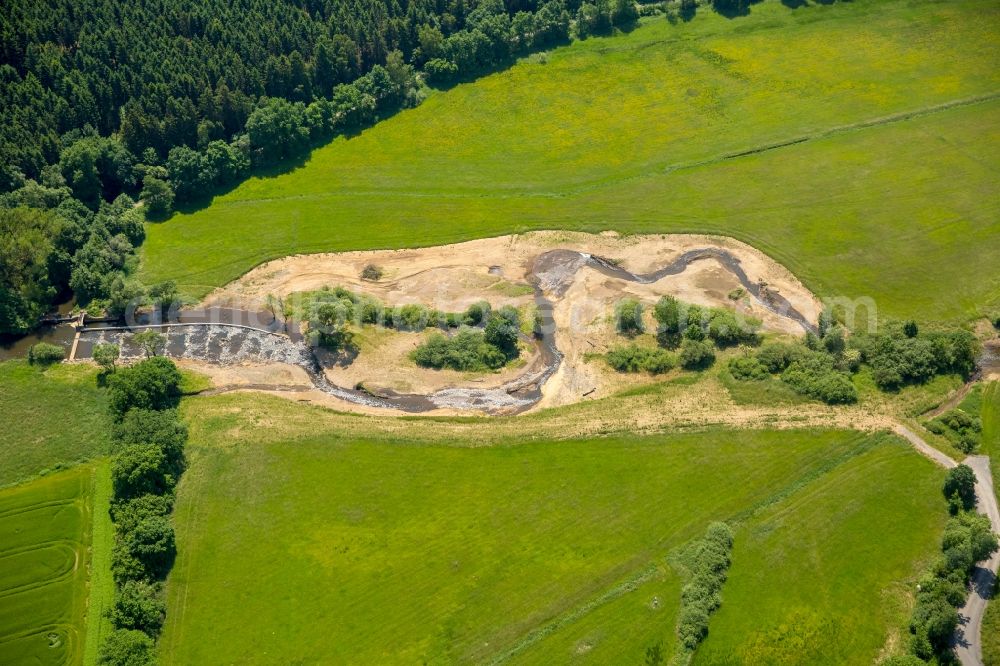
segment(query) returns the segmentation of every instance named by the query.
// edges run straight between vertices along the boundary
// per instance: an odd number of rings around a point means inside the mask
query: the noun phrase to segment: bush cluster
[[[637,372],[644,371],[653,374],[662,374],[674,368],[677,364],[677,359],[664,349],[653,349],[632,344],[613,348],[606,354],[606,359],[610,366],[620,372]]]
[[[654,305],[653,316],[657,323],[657,340],[660,345],[669,349],[679,348],[678,361],[681,367],[690,370],[700,370],[711,366],[715,360],[715,347],[723,348],[739,344],[759,344],[759,321],[751,319],[741,322],[733,311],[720,308],[707,308],[683,302],[671,296],[664,296]],[[633,346],[613,348],[606,356],[608,363],[617,370],[624,372],[648,371],[653,373],[664,372],[675,366],[673,357],[664,352],[658,353]],[[616,327],[620,334],[634,336],[645,331],[642,303],[634,299],[625,299],[616,306],[615,317]]]
[[[411,353],[411,357],[419,366],[438,369],[447,368],[463,371],[477,371],[500,368],[508,361],[500,350],[487,343],[482,332],[469,330],[462,330],[450,338],[440,333],[434,333]]]
[[[707,341],[699,341],[687,338],[682,341],[680,347],[679,358],[681,366],[685,369],[690,370],[698,370],[707,368],[713,364],[715,360],[715,352],[711,343]]]
[[[978,341],[972,333],[964,330],[923,333],[911,322],[901,325],[890,325],[883,332],[873,335],[860,335],[852,340],[852,346],[860,351],[863,361],[871,367],[874,381],[882,390],[893,390],[909,384],[924,383],[939,374],[957,373],[967,378],[974,372]]]
[[[166,607],[163,598],[162,582],[172,566],[176,552],[175,538],[170,516],[174,500],[174,490],[185,465],[184,450],[188,434],[175,409],[179,401],[181,376],[171,360],[155,357],[119,370],[106,379],[112,420],[111,433],[113,452],[111,467],[113,491],[111,514],[115,534],[111,566],[117,590],[109,616],[115,629],[101,645],[101,663],[128,666],[155,663],[154,644],[164,622]]]
[[[752,355],[731,360],[729,367],[730,374],[737,380],[762,380],[771,375],[780,375],[782,381],[798,393],[831,404],[854,403],[857,399],[857,391],[850,378],[849,371],[854,362],[854,355],[844,347],[842,334],[838,328],[834,327],[828,330],[823,338],[807,336],[806,344],[769,343],[762,346]]]
[[[653,313],[657,323],[657,336],[662,345],[672,348],[681,344],[682,338],[698,341],[709,339],[721,348],[742,344],[754,345],[759,343],[759,320],[747,319],[741,322],[733,311],[721,308],[709,308],[683,302],[671,296],[664,296],[655,304]]]
[[[685,565],[691,573],[691,578],[681,590],[681,607],[678,620],[677,634],[683,649],[692,653],[701,641],[707,636],[709,617],[721,604],[720,592],[727,577],[734,537],[729,526],[721,522],[713,522],[709,526],[704,536],[692,545],[682,557]]]
[[[629,336],[634,336],[642,333],[645,329],[643,318],[643,308],[641,303],[635,299],[625,299],[616,304],[615,315],[616,327],[619,333]]]
[[[971,416],[961,409],[953,409],[937,417],[926,423],[927,430],[946,437],[956,448],[965,453],[971,453],[977,448],[981,440],[982,423],[979,418]]]
[[[47,366],[64,360],[65,351],[62,347],[48,343],[42,342],[38,342],[30,347],[28,351],[27,358],[29,364],[34,365]]]
[[[310,328],[317,329],[367,324],[405,331],[421,331],[427,328],[453,329],[463,326],[479,326],[485,324],[492,310],[489,302],[483,301],[472,304],[464,312],[446,312],[430,308],[420,304],[408,304],[392,308],[372,297],[354,292],[340,286],[332,288],[328,287],[306,295],[302,307]]]
[[[835,368],[835,360],[830,354],[805,350],[781,373],[781,380],[799,393],[830,404],[842,404],[857,402],[857,391],[848,374]]]
[[[433,327],[445,330],[463,327],[483,327],[486,341],[499,349],[508,360],[517,356],[517,339],[520,323],[516,308],[505,306],[495,313],[487,301],[475,302],[462,312],[446,312],[429,308],[421,304],[408,304],[392,308],[369,296],[352,292],[342,287],[325,288],[307,295],[302,306],[307,318],[310,341],[335,352],[353,349],[353,334],[350,327],[366,324],[391,328],[402,331],[418,332]],[[469,351],[475,346],[474,339],[467,336],[450,341],[442,336],[433,336],[430,348],[419,355],[434,367],[455,367],[470,363]],[[497,367],[498,360],[484,356],[482,364],[472,362],[474,367]],[[437,361],[444,358],[446,346],[450,348],[453,361],[445,361],[443,365],[436,365]]]
[[[746,381],[763,380],[769,378],[769,372],[766,366],[756,357],[748,355],[733,358],[729,361],[728,368],[729,372],[735,379]]]
[[[520,320],[516,309],[506,306],[498,311],[485,314],[488,310],[480,309],[479,314],[485,316],[485,325],[482,332],[465,328],[449,338],[439,333],[434,333],[411,353],[411,357],[419,366],[438,369],[447,368],[464,371],[477,371],[500,368],[519,355],[518,342]]]
[[[818,334],[808,332],[801,344],[769,343],[762,345],[754,354],[730,360],[729,372],[736,380],[761,380],[770,375],[780,375],[782,381],[800,394],[831,404],[854,403],[859,396],[850,376],[864,363],[870,365],[874,381],[882,390],[891,390],[906,384],[926,381],[937,374],[955,372],[968,377],[974,369],[977,344],[975,337],[965,330],[922,334],[914,322],[894,323],[878,334],[847,337],[842,326],[836,323],[828,311],[820,317]],[[978,440],[977,423],[966,415],[951,413],[927,425],[930,429],[949,438],[964,452],[973,450]],[[664,299],[657,307],[659,321],[672,325],[660,329],[670,334],[678,330],[677,304]],[[685,338],[691,337],[690,328],[683,333]]]

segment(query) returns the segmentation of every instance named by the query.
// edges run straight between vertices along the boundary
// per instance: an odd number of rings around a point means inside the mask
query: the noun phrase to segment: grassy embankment
[[[565,441],[502,439],[494,447],[466,446],[467,441],[421,444],[336,437],[335,414],[260,396],[230,395],[188,401],[184,412],[192,427],[191,462],[180,489],[176,515],[180,556],[168,584],[169,612],[160,652],[165,663],[334,659],[387,662],[427,661],[546,663],[574,658],[599,663],[626,658],[640,663],[647,647],[658,642],[671,651],[680,582],[667,563],[667,553],[702,532],[710,519],[728,519],[739,525],[737,553],[723,605],[736,615],[753,609],[761,631],[774,634],[796,617],[820,618],[836,631],[814,638],[815,647],[839,658],[870,660],[904,628],[908,614],[906,589],[936,546],[945,515],[938,490],[942,473],[895,439],[840,431],[726,431]],[[715,630],[718,640],[737,641],[743,630]],[[332,626],[339,639],[333,644],[313,629]],[[819,595],[786,581],[815,589],[816,568],[825,576]],[[759,578],[776,575],[784,570],[783,584]],[[768,559],[769,572],[756,570],[760,559]]]
[[[188,295],[201,296],[263,261],[292,253],[427,245],[538,228],[648,232],[707,232],[731,235],[754,244],[786,265],[818,294],[874,298],[881,315],[960,321],[1000,304],[1000,281],[989,248],[1000,248],[995,173],[1000,166],[1000,99],[940,110],[950,104],[1000,93],[1000,7],[986,0],[853,2],[789,9],[776,0],[753,5],[752,15],[730,21],[704,10],[691,22],[675,26],[655,18],[627,35],[586,40],[518,63],[513,68],[432,96],[418,108],[398,114],[355,137],[338,139],[315,152],[302,168],[274,177],[251,179],[202,210],[150,226],[142,251],[144,280],[176,279]]]

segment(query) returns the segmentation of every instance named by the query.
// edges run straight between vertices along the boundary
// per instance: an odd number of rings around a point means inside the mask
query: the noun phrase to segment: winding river
[[[142,352],[125,342],[127,337],[138,330],[154,328],[167,335],[166,355],[225,365],[247,361],[284,363],[299,366],[307,372],[316,389],[354,404],[419,413],[444,408],[499,414],[516,414],[529,409],[541,399],[544,384],[560,366],[563,356],[557,347],[553,314],[554,302],[564,295],[582,268],[590,268],[608,276],[630,282],[647,284],[684,271],[694,262],[712,259],[737,278],[744,289],[764,307],[799,324],[807,331],[815,327],[783,297],[749,280],[738,259],[725,249],[705,248],[686,252],[667,265],[653,272],[640,274],[630,272],[599,256],[562,248],[537,255],[525,277],[534,289],[534,298],[542,323],[541,335],[533,340],[538,352],[529,366],[518,377],[497,388],[454,387],[442,389],[429,394],[399,393],[338,386],[329,380],[315,351],[297,333],[285,334],[281,324],[266,314],[216,308],[202,311],[182,311],[165,323],[141,320],[131,327],[111,326],[84,327],[81,331],[76,358],[89,358],[95,344],[109,342],[120,344],[124,358],[137,358]]]

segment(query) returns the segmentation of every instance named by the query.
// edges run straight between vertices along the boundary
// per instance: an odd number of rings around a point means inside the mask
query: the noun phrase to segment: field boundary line
[[[577,607],[546,624],[529,632],[524,638],[514,645],[487,662],[491,666],[496,666],[505,662],[549,635],[572,623],[600,607],[633,591],[653,578],[660,569],[654,562],[624,581],[607,590],[599,596]]]

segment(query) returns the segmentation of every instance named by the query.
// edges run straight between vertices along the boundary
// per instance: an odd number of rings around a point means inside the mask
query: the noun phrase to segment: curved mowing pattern
[[[573,250],[559,249],[542,253],[536,258],[526,278],[534,287],[536,304],[542,320],[542,334],[535,342],[539,355],[519,376],[497,388],[452,387],[425,394],[382,392],[378,395],[334,384],[326,376],[312,349],[302,340],[271,330],[241,324],[186,320],[183,314],[179,322],[144,326],[95,328],[82,331],[77,358],[89,357],[95,344],[110,343],[119,344],[125,360],[142,358],[142,350],[128,342],[132,331],[144,328],[158,330],[167,337],[166,355],[227,365],[246,361],[287,363],[304,368],[317,389],[349,402],[372,407],[391,408],[416,413],[442,408],[483,411],[489,413],[519,413],[541,400],[543,386],[559,367],[563,357],[557,346],[552,313],[553,299],[560,299],[584,267],[627,282],[650,284],[667,276],[680,274],[695,262],[712,259],[737,278],[750,295],[766,308],[801,325],[806,330],[814,330],[813,325],[783,297],[750,280],[736,256],[721,248],[703,248],[686,252],[667,265],[653,272],[636,274],[614,265],[602,257]],[[234,321],[249,321],[249,313],[224,311]]]
[[[41,479],[0,492],[0,664],[77,664],[82,662],[82,630],[86,604],[87,567],[85,562],[90,526],[91,467],[83,467]]]

